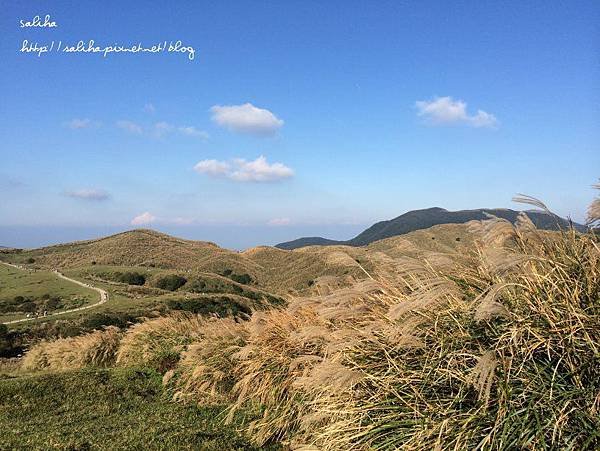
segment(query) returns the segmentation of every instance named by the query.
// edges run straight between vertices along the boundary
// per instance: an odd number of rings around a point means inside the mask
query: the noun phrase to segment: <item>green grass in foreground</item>
[[[221,408],[202,408],[174,403],[163,390],[160,375],[149,369],[123,369],[93,369],[22,376],[0,380],[0,449],[107,449],[181,449],[220,450],[255,449],[231,427],[223,426],[219,420]]]

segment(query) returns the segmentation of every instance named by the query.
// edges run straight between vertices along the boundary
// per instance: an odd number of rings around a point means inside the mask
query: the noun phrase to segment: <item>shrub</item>
[[[118,282],[125,283],[131,285],[140,285],[138,286],[144,285],[146,280],[144,275],[136,272],[126,272],[118,275],[117,278]]]
[[[35,263],[35,259],[31,257],[27,259],[26,262],[26,263],[31,264]]]
[[[159,279],[156,283],[156,287],[161,289],[171,291],[175,291],[187,283],[187,279],[181,276],[177,275],[168,275]]]
[[[249,284],[253,281],[252,277],[248,274],[245,273],[240,275],[236,274],[233,274],[229,277],[233,280],[241,284]]]
[[[216,314],[220,317],[235,316],[251,316],[251,309],[245,305],[227,296],[218,296],[220,297],[188,299],[169,300],[167,304],[170,309],[175,310],[181,310],[196,314],[207,315],[212,315]]]
[[[37,306],[34,302],[30,300],[27,300],[21,304],[17,307],[18,311],[25,312],[32,312],[36,311],[37,307]]]
[[[58,297],[50,297],[45,301],[44,306],[45,304],[45,309],[50,310],[55,310],[61,307],[61,299]]]
[[[14,330],[9,330],[7,326],[3,324],[0,324],[0,357],[5,358],[9,358],[16,357],[23,353],[24,344],[20,336],[20,333]]]
[[[237,274],[231,269],[226,269],[220,273],[222,276],[227,277],[236,282],[242,284],[249,284],[253,281],[252,277],[248,274],[247,273],[241,274]]]
[[[10,349],[12,347],[12,343],[10,339],[9,334],[8,328],[5,324],[0,324],[0,356],[4,356]]]

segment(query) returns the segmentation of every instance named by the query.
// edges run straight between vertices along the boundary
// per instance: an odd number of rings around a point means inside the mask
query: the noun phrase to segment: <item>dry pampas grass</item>
[[[120,343],[121,335],[117,327],[108,327],[103,330],[99,330],[82,336],[58,339],[53,341],[43,341],[32,347],[26,354],[22,363],[22,368],[27,371],[48,369],[55,370],[82,368],[89,365],[96,366],[108,366],[115,363],[115,355]]]

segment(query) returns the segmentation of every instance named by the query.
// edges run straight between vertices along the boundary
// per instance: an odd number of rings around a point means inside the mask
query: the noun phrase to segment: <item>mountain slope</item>
[[[505,209],[481,209],[454,211],[450,211],[437,207],[411,211],[390,220],[378,222],[350,240],[344,241],[336,241],[318,237],[310,238],[301,238],[276,245],[280,249],[292,250],[301,247],[313,245],[337,245],[364,246],[378,240],[408,233],[413,231],[425,229],[442,224],[461,224],[473,220],[481,220],[486,219],[488,215],[496,216],[510,221],[514,223],[520,211]],[[538,228],[546,230],[555,230],[568,227],[570,223],[565,219],[556,217],[544,212],[534,211],[527,211],[527,215]],[[577,229],[584,230],[583,226],[574,224]]]

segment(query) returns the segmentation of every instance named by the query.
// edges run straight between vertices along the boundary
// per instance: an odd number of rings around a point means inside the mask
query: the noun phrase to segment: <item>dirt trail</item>
[[[88,284],[68,277],[54,269],[53,273],[60,278],[83,287],[91,289],[99,293],[100,297],[99,302],[93,304],[49,314],[45,316],[25,318],[4,322],[5,325],[13,324],[45,318],[76,312],[96,307],[107,302],[109,298],[108,292],[100,288],[92,286]],[[2,264],[24,271],[33,271],[22,266],[5,262],[0,262]]]

